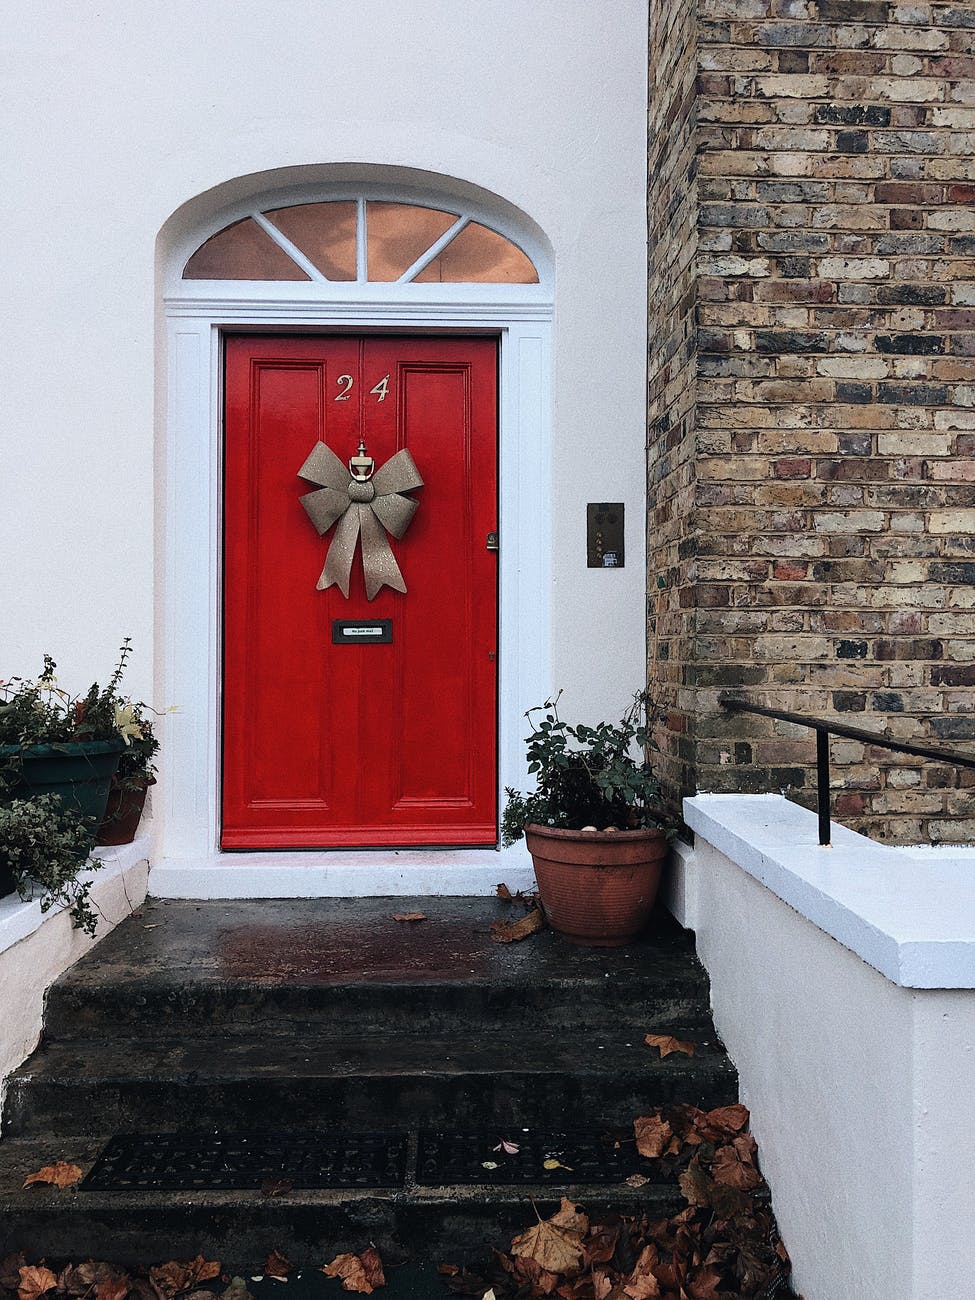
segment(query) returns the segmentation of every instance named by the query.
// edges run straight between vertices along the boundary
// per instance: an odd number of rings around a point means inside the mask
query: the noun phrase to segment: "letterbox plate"
[[[341,645],[388,644],[392,642],[392,619],[360,620],[337,620],[332,621],[332,643]]]

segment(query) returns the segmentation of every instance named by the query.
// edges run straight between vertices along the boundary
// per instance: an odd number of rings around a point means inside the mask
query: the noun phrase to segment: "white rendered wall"
[[[795,1289],[808,1300],[938,1300],[969,1295],[975,1262],[975,1239],[968,1226],[975,1211],[975,1134],[967,1118],[975,1088],[975,988],[909,988],[885,976],[755,877],[779,883],[776,868],[816,847],[816,816],[778,797],[699,796],[685,802],[685,815],[696,830],[695,846],[678,850],[669,899],[677,916],[696,930],[698,952],[710,976],[715,1024],[739,1071],[742,1101],[748,1106],[779,1225],[795,1266]],[[833,849],[818,850],[824,863],[817,884],[822,902],[869,865],[873,846],[890,856],[891,882],[877,891],[900,897],[907,918],[915,911],[896,870],[902,854],[843,831]],[[914,896],[940,894],[950,909],[951,880],[938,880],[912,862]],[[975,948],[970,909],[954,907],[969,928],[969,950]],[[944,960],[958,970],[957,938]],[[913,941],[902,932],[895,940],[906,949]],[[708,838],[724,840],[722,852]]]
[[[159,503],[165,345],[158,318],[159,231],[184,204],[238,176],[339,163],[386,164],[450,176],[493,192],[526,213],[549,239],[556,271],[552,562],[554,605],[552,683],[566,688],[570,711],[595,717],[614,712],[642,680],[644,668],[645,137],[646,6],[635,0],[594,7],[585,0],[487,0],[474,8],[451,0],[274,0],[174,0],[158,5],[40,0],[4,14],[5,231],[0,250],[7,328],[0,366],[4,402],[0,426],[0,535],[5,561],[0,578],[0,676],[33,669],[44,649],[52,651],[71,690],[106,674],[122,634],[137,642],[130,687],[170,704],[161,675],[165,629],[157,625],[164,546],[154,558],[153,512]],[[585,568],[585,502],[609,499],[627,502],[627,568],[613,572]]]
[[[45,994],[53,982],[145,900],[148,874],[147,840],[143,837],[132,845],[96,850],[105,865],[94,874],[91,901],[100,917],[95,939],[73,927],[66,910],[41,912],[39,902],[23,902],[16,896],[0,899],[0,1109],[3,1101],[3,1080],[35,1049],[41,1035]]]

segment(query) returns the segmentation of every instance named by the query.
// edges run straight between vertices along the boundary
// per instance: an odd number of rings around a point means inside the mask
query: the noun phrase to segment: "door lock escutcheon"
[[[492,531],[487,534],[485,546],[487,551],[499,552],[499,535],[497,531]]]

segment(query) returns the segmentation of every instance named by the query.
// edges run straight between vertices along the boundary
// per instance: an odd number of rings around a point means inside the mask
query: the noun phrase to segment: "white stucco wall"
[[[679,848],[668,900],[680,920],[696,931],[698,952],[710,976],[715,1025],[739,1071],[742,1101],[748,1106],[779,1225],[794,1263],[796,1290],[808,1300],[934,1300],[970,1294],[975,1242],[967,1227],[975,1206],[971,1176],[975,1145],[967,1113],[975,1082],[975,911],[968,882],[928,861],[907,862],[900,852],[837,827],[833,849],[818,849],[816,816],[777,796],[700,796],[685,802],[685,816],[696,832],[694,848]],[[941,907],[943,944],[934,935],[934,912]],[[839,930],[867,954],[854,951],[830,932]],[[870,922],[857,932],[849,927],[855,912]],[[870,958],[891,968],[882,975]]]
[[[137,693],[166,692],[160,669],[165,630],[155,625],[162,554],[154,555],[153,513],[161,491],[164,336],[156,318],[161,228],[184,204],[238,176],[333,163],[388,164],[442,174],[491,190],[529,215],[551,244],[556,270],[553,511],[553,685],[563,685],[578,715],[612,713],[643,678],[644,646],[645,140],[646,6],[636,0],[593,6],[585,0],[488,0],[474,7],[451,0],[274,0],[174,0],[153,4],[40,1],[6,11],[0,42],[5,88],[0,126],[7,160],[0,262],[7,327],[2,353],[0,536],[6,561],[0,574],[0,676],[33,670],[45,648],[58,658],[63,681],[74,690],[107,672],[120,637],[131,633],[137,649],[129,684]],[[609,499],[627,502],[627,569],[613,573],[585,568],[585,502]]]

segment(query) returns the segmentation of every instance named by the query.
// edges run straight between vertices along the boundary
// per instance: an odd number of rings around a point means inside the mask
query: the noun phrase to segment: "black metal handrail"
[[[819,844],[825,847],[830,845],[830,760],[829,737],[833,735],[855,740],[874,746],[956,766],[975,769],[975,756],[964,754],[959,751],[935,748],[899,741],[890,740],[871,731],[826,719],[818,718],[756,704],[735,696],[723,695],[718,698],[721,705],[730,710],[755,714],[809,728],[816,732],[817,758],[817,805],[819,825]]]

